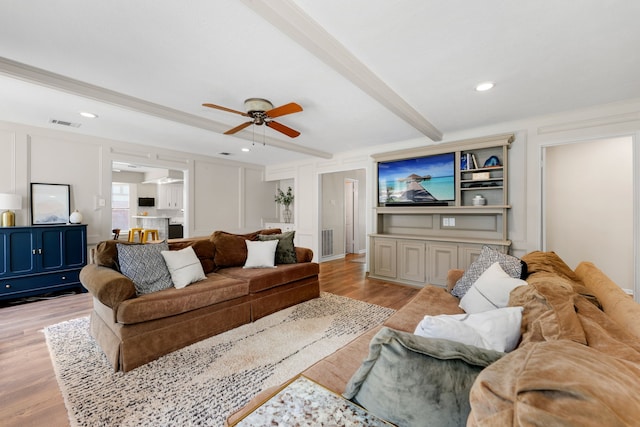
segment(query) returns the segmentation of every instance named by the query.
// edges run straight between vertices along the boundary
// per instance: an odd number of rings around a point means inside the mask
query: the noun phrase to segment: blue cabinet
[[[52,226],[15,227],[0,228],[0,300],[31,296],[65,289],[78,288],[82,289],[79,279],[79,271],[86,263],[87,256],[86,225],[56,225]]]

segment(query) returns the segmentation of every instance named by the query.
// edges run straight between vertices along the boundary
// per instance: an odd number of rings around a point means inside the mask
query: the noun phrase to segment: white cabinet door
[[[157,209],[183,209],[183,184],[158,184],[158,202]]]
[[[169,186],[165,184],[158,184],[158,200],[157,209],[170,209],[171,207],[170,197]]]
[[[183,184],[171,184],[171,204],[173,205],[173,209],[183,209]]]
[[[457,244],[437,243],[431,243],[428,250],[429,268],[428,266],[429,276],[429,283],[435,285],[446,286],[447,275],[449,270],[457,268],[458,264],[458,248]]]
[[[397,266],[396,259],[397,261],[396,241],[395,239],[373,238],[374,264],[374,275],[395,279],[396,277]]]
[[[423,241],[403,240],[397,241],[398,262],[398,269],[397,271],[399,279],[414,282],[418,284],[424,285],[426,281],[425,264],[426,259],[425,254],[425,244]]]

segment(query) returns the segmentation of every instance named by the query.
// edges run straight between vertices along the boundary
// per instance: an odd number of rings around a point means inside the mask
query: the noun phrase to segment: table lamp
[[[11,210],[22,209],[21,196],[17,194],[0,193],[0,210],[5,210],[1,216],[1,226],[6,227],[15,226],[15,213]]]

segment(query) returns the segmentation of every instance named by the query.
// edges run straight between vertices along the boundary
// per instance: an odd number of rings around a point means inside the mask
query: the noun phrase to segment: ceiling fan
[[[303,110],[301,106],[293,102],[274,108],[272,103],[266,99],[258,98],[250,98],[244,101],[244,106],[247,112],[242,112],[209,103],[202,104],[203,106],[237,114],[250,118],[252,119],[225,132],[227,135],[236,133],[252,124],[259,125],[265,125],[292,138],[298,137],[301,133],[297,131],[273,120],[274,118],[302,111]]]

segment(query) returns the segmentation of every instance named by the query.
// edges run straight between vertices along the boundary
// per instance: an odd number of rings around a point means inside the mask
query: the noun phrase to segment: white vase
[[[70,214],[69,221],[72,224],[80,224],[82,221],[83,217],[81,213],[77,210]]]

